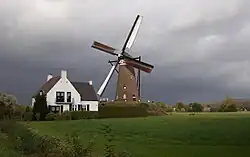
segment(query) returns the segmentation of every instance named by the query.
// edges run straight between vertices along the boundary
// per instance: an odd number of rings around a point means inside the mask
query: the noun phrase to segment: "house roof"
[[[71,82],[74,87],[78,92],[80,94],[82,102],[83,101],[98,101],[98,99],[95,91],[93,87],[93,86],[86,82]],[[54,77],[53,77],[42,86],[41,87],[36,93],[33,97],[35,97],[40,91],[41,89],[45,94],[47,93],[53,88],[56,83],[60,80],[61,76],[56,76]]]
[[[45,94],[49,92],[53,87],[60,79],[62,77],[58,76],[54,76],[56,77],[53,77],[48,81],[40,87],[39,91],[37,91],[33,97],[34,97],[42,90]]]
[[[82,102],[83,101],[98,101],[98,99],[95,91],[93,87],[93,86],[88,83],[82,82],[71,82],[72,84],[78,92],[80,94]]]

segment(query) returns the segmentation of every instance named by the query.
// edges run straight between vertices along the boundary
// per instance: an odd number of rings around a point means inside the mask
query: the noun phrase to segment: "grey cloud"
[[[209,101],[223,99],[226,94],[237,97],[247,97],[250,72],[247,67],[250,61],[248,51],[250,47],[247,42],[250,38],[250,34],[247,29],[250,24],[249,17],[249,0],[235,0],[219,1],[213,0],[206,2],[195,0],[186,1],[182,0],[170,1],[171,0],[145,1],[141,0],[120,2],[116,1],[111,2],[94,0],[88,1],[77,0],[73,1],[26,0],[18,2],[11,0],[0,1],[0,68],[1,72],[0,81],[0,89],[17,95],[20,103],[29,103],[31,94],[45,81],[47,73],[59,74],[61,69],[67,69],[71,79],[81,81],[93,80],[97,90],[110,68],[107,61],[114,58],[101,52],[91,49],[92,40],[98,40],[118,48],[122,46],[135,17],[140,12],[144,17],[140,32],[132,51],[133,56],[142,55],[144,61],[154,64],[155,68],[151,74],[143,74],[142,80],[143,98],[152,99],[173,103],[179,100],[188,102],[193,101]],[[105,96],[114,98],[115,76],[110,83]]]

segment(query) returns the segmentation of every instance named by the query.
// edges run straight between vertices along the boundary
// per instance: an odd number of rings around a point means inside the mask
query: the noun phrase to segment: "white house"
[[[72,82],[68,79],[66,70],[62,70],[61,72],[61,76],[57,76],[53,77],[50,73],[47,78],[47,82],[43,85],[41,87],[37,93],[35,94],[38,94],[41,90],[45,95],[46,93],[46,98],[48,107],[51,112],[77,111],[83,110],[90,111],[98,111],[98,102],[99,102],[95,91],[92,84],[92,81],[86,82]],[[32,101],[32,107],[34,104],[35,100],[35,96],[33,96]]]

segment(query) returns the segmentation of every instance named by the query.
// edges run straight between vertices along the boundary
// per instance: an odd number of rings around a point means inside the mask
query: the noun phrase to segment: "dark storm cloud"
[[[160,100],[171,104],[177,101],[211,101],[221,99],[226,95],[238,97],[248,97],[247,92],[250,87],[250,73],[249,66],[250,56],[248,52],[250,47],[248,43],[250,39],[249,1],[245,0],[209,1],[192,0],[188,2],[184,0],[160,0],[156,1],[150,0],[118,1],[83,1],[79,0],[73,1],[60,0],[56,1],[48,0],[25,0],[21,1],[9,0],[2,0],[0,4],[0,68],[1,72],[0,81],[0,90],[16,94],[20,103],[29,103],[30,97],[45,80],[48,73],[59,75],[61,69],[67,69],[71,80],[82,81],[92,80],[97,90],[110,68],[107,61],[113,57],[91,49],[92,40],[97,40],[112,45],[116,48],[121,48],[135,17],[138,13],[144,16],[140,32],[132,51],[134,56],[143,55],[143,60],[154,64],[155,68],[151,74],[143,74],[142,81],[143,98],[148,99]],[[114,97],[115,78],[113,78],[104,96]]]

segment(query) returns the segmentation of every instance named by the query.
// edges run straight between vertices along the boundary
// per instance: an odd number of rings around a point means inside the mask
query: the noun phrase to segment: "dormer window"
[[[43,95],[43,91],[41,89],[39,94],[40,94],[41,97]]]

